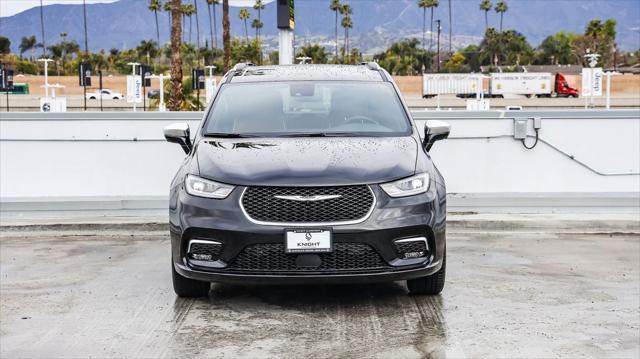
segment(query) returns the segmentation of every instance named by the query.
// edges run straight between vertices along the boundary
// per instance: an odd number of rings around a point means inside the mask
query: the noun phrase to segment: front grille
[[[355,222],[364,220],[374,205],[374,195],[367,185],[356,185],[354,186],[317,187],[248,187],[242,198],[242,205],[249,218],[255,221],[270,223],[332,223]],[[300,196],[308,198],[324,195],[336,195],[341,197],[321,200],[306,201],[276,198],[275,196]]]
[[[284,244],[278,243],[270,243],[268,244],[256,244],[245,247],[228,266],[227,270],[239,271],[282,272],[371,272],[386,270],[391,268],[373,248],[367,244],[361,243],[334,243],[334,252],[317,254],[321,260],[321,264],[317,267],[296,267],[296,260],[297,254],[288,254],[284,252]]]

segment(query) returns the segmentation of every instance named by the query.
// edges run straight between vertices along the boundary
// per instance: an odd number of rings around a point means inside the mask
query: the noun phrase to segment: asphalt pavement
[[[171,288],[169,237],[119,234],[101,235],[60,234],[53,230],[34,237],[4,236],[0,240],[0,358],[129,357],[214,357],[219,358],[300,357],[457,358],[462,357],[485,358],[636,358],[640,357],[640,237],[636,234],[594,233],[590,234],[507,231],[490,232],[467,230],[448,233],[448,281],[441,296],[427,297],[409,296],[404,283],[330,286],[245,286],[213,284],[208,299],[177,299]]]

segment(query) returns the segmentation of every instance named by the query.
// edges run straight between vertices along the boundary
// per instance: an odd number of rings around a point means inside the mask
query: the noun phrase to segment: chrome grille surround
[[[247,219],[254,223],[262,225],[285,226],[303,226],[307,227],[322,226],[347,225],[361,223],[368,219],[373,211],[377,202],[375,194],[368,185],[352,185],[350,186],[320,186],[310,187],[296,186],[283,187],[273,186],[269,187],[265,186],[259,186],[245,187],[240,197],[239,202],[242,211]],[[245,200],[247,196],[252,194],[246,192],[255,190],[276,192],[268,195],[272,197],[283,193],[301,193],[318,192],[315,194],[342,194],[341,198],[335,198],[319,201],[290,201],[273,198],[271,203],[265,204],[268,206],[284,206],[289,207],[306,203],[324,205],[329,204],[340,205],[339,201],[343,200],[350,201],[365,201],[365,208],[358,208],[357,214],[364,214],[358,218],[348,218],[324,221],[311,221],[306,218],[299,221],[292,218],[284,218],[287,220],[271,220],[260,218],[255,218],[251,216],[251,212],[254,212],[254,208],[247,208],[245,205]],[[345,196],[339,191],[352,190],[355,188],[361,191],[360,195],[366,194],[367,198],[361,199],[353,198],[353,195],[349,196]],[[346,209],[340,209],[342,213]]]

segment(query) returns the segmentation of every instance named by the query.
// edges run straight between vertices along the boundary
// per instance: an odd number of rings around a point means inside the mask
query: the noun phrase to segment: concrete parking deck
[[[4,358],[25,357],[288,357],[320,357],[541,358],[569,357],[612,358],[640,358],[640,238],[635,234],[567,234],[512,232],[480,233],[467,230],[449,234],[447,284],[441,297],[409,297],[403,283],[338,286],[274,286],[256,287],[213,285],[208,299],[179,299],[172,293],[169,267],[169,243],[167,237],[115,236],[61,236],[54,233],[33,238],[0,238],[0,356]]]

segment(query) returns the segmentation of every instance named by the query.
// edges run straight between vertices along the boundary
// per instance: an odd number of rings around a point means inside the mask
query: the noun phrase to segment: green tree
[[[30,36],[26,37],[22,37],[21,42],[19,46],[20,56],[22,57],[23,53],[29,51],[31,52],[31,60],[33,60],[33,54],[35,49],[37,45],[37,40],[35,36]]]
[[[142,61],[147,63],[151,63],[157,56],[159,52],[158,45],[155,41],[151,40],[142,40],[136,49]]]
[[[616,25],[616,21],[612,19],[608,19],[603,23],[601,20],[597,19],[589,22],[586,28],[583,36],[578,36],[572,40],[571,46],[575,59],[579,62],[587,66],[584,55],[588,52],[600,54],[599,65],[602,66],[612,63],[615,51]]]
[[[563,32],[559,32],[555,34],[548,36],[541,44],[538,49],[540,52],[540,62],[544,64],[576,64],[575,59],[573,56],[571,44],[578,35],[573,33]]]
[[[328,8],[335,13],[335,60],[337,63],[338,59],[339,46],[338,37],[338,14],[340,11],[342,7],[342,5],[339,0],[331,0],[330,7]]]
[[[248,30],[247,20],[250,18],[250,12],[246,9],[241,9],[239,13],[239,17],[244,23],[245,35],[247,43],[249,43]]]
[[[10,53],[11,51],[11,42],[7,37],[1,36],[0,37],[0,54],[5,55]]]
[[[261,44],[259,40],[254,40],[249,42],[245,42],[234,38],[231,42],[231,55],[233,63],[245,62],[256,63],[260,62],[260,52]]]
[[[481,67],[480,54],[480,46],[473,44],[463,48],[460,52],[465,58],[465,62],[468,67],[470,71],[477,72],[481,71],[480,65]]]
[[[422,72],[422,59],[426,58],[431,61],[433,53],[431,52],[427,52],[418,46],[420,42],[416,39],[409,39],[394,43],[384,52],[380,53],[374,55],[373,59],[378,62],[381,66],[394,75],[414,75]]]
[[[324,47],[317,44],[308,44],[301,47],[295,57],[307,57],[311,58],[312,63],[317,64],[323,64],[328,62],[328,55],[326,52]]]
[[[464,55],[460,52],[456,52],[453,56],[451,56],[449,60],[445,63],[444,68],[445,71],[452,73],[469,72],[470,68],[466,63],[466,59]]]
[[[493,5],[492,4],[491,0],[482,0],[479,7],[480,7],[480,10],[484,12],[485,20],[485,31],[487,30],[489,26],[488,23],[488,12],[491,11]]]
[[[160,44],[159,24],[158,19],[158,11],[162,11],[162,5],[160,1],[161,0],[150,0],[149,4],[148,9],[154,13],[156,28],[156,35],[157,43]]]
[[[501,0],[499,1],[498,1],[495,7],[495,11],[500,14],[500,32],[504,31],[503,30],[503,19],[504,13],[508,10],[508,6],[506,2],[507,1]]]

